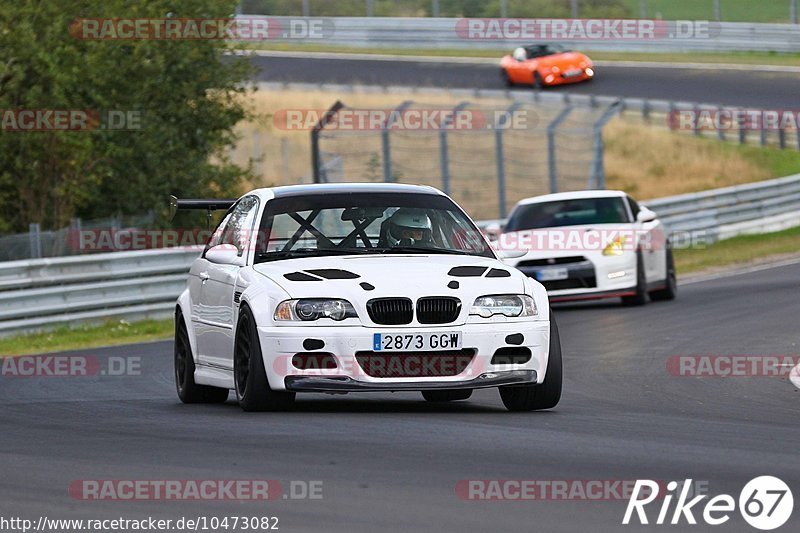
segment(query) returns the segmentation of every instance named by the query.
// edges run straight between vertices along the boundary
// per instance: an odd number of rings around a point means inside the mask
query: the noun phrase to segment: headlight
[[[602,252],[604,256],[619,256],[623,254],[625,245],[626,239],[625,237],[619,237],[607,245]]]
[[[280,303],[277,307],[274,315],[275,321],[313,321],[323,318],[329,318],[338,321],[353,317],[357,318],[357,314],[354,308],[347,300],[339,299],[300,299],[296,300],[288,300]]]
[[[476,299],[470,310],[470,315],[476,315],[484,318],[488,318],[494,315],[503,315],[507,317],[516,317],[537,316],[537,311],[536,304],[532,297],[525,295],[492,295],[490,296],[483,296]]]
[[[591,77],[592,76],[594,75],[594,72],[592,68],[590,67],[589,67],[585,69],[585,71],[586,75]]]

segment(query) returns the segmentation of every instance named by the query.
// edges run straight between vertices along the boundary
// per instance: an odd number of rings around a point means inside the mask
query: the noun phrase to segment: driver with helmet
[[[430,218],[423,210],[406,208],[399,208],[386,222],[388,227],[386,233],[386,243],[389,247],[416,246],[429,247],[433,245],[432,240],[432,226]]]

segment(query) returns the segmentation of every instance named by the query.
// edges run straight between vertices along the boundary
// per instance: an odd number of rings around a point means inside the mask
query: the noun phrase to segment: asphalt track
[[[601,66],[597,68],[597,78],[591,82],[551,88],[547,91],[668,100],[770,109],[797,109],[800,90],[800,76],[795,72],[780,72],[716,69],[712,66],[701,69],[687,69],[664,67]],[[256,76],[257,81],[385,85],[429,87],[499,89],[504,87],[499,78],[499,66],[488,64],[440,63],[429,61],[395,61],[360,59],[299,58],[295,57],[257,56],[251,60],[258,70]],[[530,88],[518,87],[513,90],[530,91]]]
[[[0,517],[125,518],[240,515],[280,517],[280,531],[637,531],[644,527],[620,526],[626,501],[462,501],[454,490],[459,479],[604,480],[702,480],[712,494],[737,494],[749,479],[770,473],[783,479],[794,490],[795,508],[800,497],[798,391],[785,378],[679,378],[667,372],[666,361],[675,354],[798,354],[800,263],[682,286],[679,300],[636,308],[599,304],[556,308],[566,360],[563,402],[551,412],[512,414],[503,410],[496,390],[479,391],[470,401],[440,406],[424,403],[418,393],[301,396],[293,413],[243,413],[233,401],[217,406],[181,405],[176,398],[172,379],[171,342],[82,351],[103,361],[109,357],[141,357],[141,375],[81,377],[0,378]],[[229,479],[279,479],[285,488],[291,480],[322,480],[322,500],[280,500],[268,502],[142,502],[82,501],[68,496],[70,482],[83,479]],[[724,526],[659,526],[663,531],[755,531],[736,512]],[[798,510],[780,531],[798,530]]]

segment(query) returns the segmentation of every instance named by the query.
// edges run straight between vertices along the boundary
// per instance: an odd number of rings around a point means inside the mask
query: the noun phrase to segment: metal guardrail
[[[653,210],[672,234],[679,232],[701,236],[706,243],[746,234],[770,232],[800,225],[800,174],[787,177],[687,194],[640,202]],[[482,229],[492,226],[503,226],[507,219],[480,220],[476,224]]]
[[[171,316],[177,297],[185,286],[187,272],[193,260],[199,255],[200,249],[195,247],[112,253],[0,263],[0,336],[76,323],[104,321],[110,319],[137,319]],[[800,225],[800,174],[773,180],[659,199],[642,203],[655,210],[671,231],[704,232],[710,241],[734,236],[739,234],[772,231]],[[502,221],[479,221],[481,227]]]
[[[708,31],[699,36],[675,37],[677,30],[661,37],[631,40],[607,38],[599,39],[572,39],[550,36],[546,39],[521,39],[496,38],[497,33],[490,38],[470,38],[465,35],[465,19],[451,18],[357,17],[269,17],[269,21],[283,29],[292,27],[300,29],[293,32],[285,31],[270,40],[293,42],[292,43],[384,49],[413,48],[424,49],[510,49],[525,44],[550,41],[555,41],[589,51],[623,51],[718,52],[739,51],[800,52],[800,34],[795,24],[783,24],[723,22],[710,22]],[[239,15],[240,19],[264,18],[263,16]],[[675,22],[664,22],[671,28]],[[318,27],[317,33],[308,29]]]
[[[0,335],[50,328],[74,323],[103,321],[109,319],[139,319],[171,316],[177,296],[185,287],[187,271],[191,263],[200,253],[200,248],[175,248],[169,249],[110,253],[47,259],[41,259],[0,263]]]

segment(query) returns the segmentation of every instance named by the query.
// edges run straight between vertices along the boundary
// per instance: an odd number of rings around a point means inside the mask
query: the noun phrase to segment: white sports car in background
[[[288,408],[298,392],[420,391],[428,402],[467,399],[475,388],[498,387],[503,403],[510,410],[549,409],[558,403],[561,392],[561,346],[544,286],[499,261],[489,244],[470,219],[449,197],[431,187],[385,184],[326,184],[257,189],[236,201],[198,200],[177,201],[178,208],[229,208],[201,255],[192,265],[186,290],[179,296],[175,316],[175,376],[178,395],[183,402],[224,402],[232,389],[244,410],[266,410]]]
[[[652,300],[670,300],[676,298],[677,288],[674,262],[663,225],[652,211],[641,206],[623,191],[593,190],[551,194],[524,199],[515,206],[499,236],[498,248],[524,250],[526,255],[505,261],[546,286],[551,302],[620,297],[627,305],[643,305],[649,295]]]

